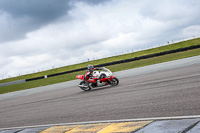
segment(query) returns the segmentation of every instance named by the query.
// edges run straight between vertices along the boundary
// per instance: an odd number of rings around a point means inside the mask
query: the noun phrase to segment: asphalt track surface
[[[40,125],[63,123],[67,123],[89,121],[113,120],[160,117],[200,115],[200,63],[192,65],[186,66],[144,74],[128,77],[120,78],[120,84],[115,87],[108,86],[94,89],[88,92],[84,92],[77,87],[72,87],[25,96],[17,97],[12,99],[0,100],[0,128],[19,127],[25,126]]]

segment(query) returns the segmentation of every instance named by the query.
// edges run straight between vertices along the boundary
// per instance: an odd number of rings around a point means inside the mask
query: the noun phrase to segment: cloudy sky
[[[20,74],[26,74],[49,69],[87,61],[88,59],[91,60],[124,53],[128,52],[166,44],[169,41],[178,41],[182,39],[188,39],[194,37],[200,37],[200,1],[196,0],[111,0],[0,0],[0,79],[10,76],[17,76]]]

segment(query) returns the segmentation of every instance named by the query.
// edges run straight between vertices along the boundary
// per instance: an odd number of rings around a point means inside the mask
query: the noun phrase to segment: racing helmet
[[[88,66],[88,70],[91,71],[95,70],[94,69],[94,66],[90,64]]]

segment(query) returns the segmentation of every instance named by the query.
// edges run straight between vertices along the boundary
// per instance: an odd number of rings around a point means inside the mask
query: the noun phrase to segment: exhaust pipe
[[[77,85],[80,87],[84,88],[88,88],[88,86],[82,85]]]

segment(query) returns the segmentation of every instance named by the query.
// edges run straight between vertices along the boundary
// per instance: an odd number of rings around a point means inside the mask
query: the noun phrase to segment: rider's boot
[[[111,82],[108,78],[107,83],[110,84],[111,84]]]

